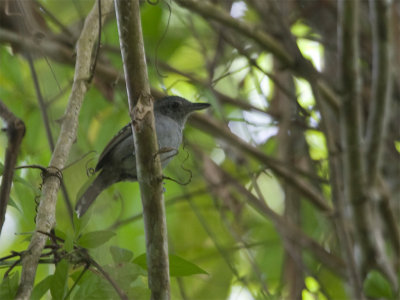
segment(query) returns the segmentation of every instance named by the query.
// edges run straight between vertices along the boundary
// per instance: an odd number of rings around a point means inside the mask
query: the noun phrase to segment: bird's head
[[[184,125],[189,115],[195,111],[205,109],[211,105],[207,103],[193,103],[181,97],[175,96],[168,96],[156,101],[155,100],[154,111],[156,114],[158,113],[169,117],[177,122],[182,126]]]

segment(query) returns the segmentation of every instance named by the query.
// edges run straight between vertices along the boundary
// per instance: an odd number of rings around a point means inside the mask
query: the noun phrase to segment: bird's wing
[[[121,143],[124,139],[129,138],[129,136],[132,136],[132,131],[131,124],[129,123],[121,129],[110,141],[106,146],[100,156],[97,164],[95,168],[96,172],[100,170],[102,168],[106,158],[117,145]]]

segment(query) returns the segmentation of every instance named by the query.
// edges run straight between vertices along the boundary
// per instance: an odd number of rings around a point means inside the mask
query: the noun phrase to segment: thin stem
[[[118,285],[112,277],[95,261],[92,259],[90,259],[90,264],[94,266],[113,287],[119,296],[121,300],[128,300],[128,298],[126,294]]]

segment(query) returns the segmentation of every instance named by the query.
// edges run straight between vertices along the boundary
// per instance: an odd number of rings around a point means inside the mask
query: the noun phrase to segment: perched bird
[[[131,126],[129,123],[116,134],[107,145],[101,154],[94,171],[98,173],[94,180],[80,197],[76,205],[75,211],[80,218],[87,210],[101,192],[112,184],[122,181],[137,181],[137,176],[135,150]],[[154,109],[155,123],[159,149],[174,149],[176,154],[182,140],[182,133],[188,116],[195,111],[204,109],[210,106],[208,103],[192,103],[183,98],[176,96],[168,96],[154,102]],[[175,154],[170,151],[161,152],[160,157],[163,169],[168,164]]]

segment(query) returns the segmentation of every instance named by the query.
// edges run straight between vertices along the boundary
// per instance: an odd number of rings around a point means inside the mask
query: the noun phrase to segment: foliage
[[[211,10],[208,1],[194,1],[206,7],[202,12],[188,1],[142,3],[141,13],[150,82],[156,99],[165,94],[180,95],[192,101],[210,102],[213,107],[201,116],[194,116],[184,130],[185,141],[178,154],[163,172],[173,179],[164,181],[170,257],[171,299],[227,299],[247,295],[249,299],[353,299],[357,293],[373,298],[395,299],[398,294],[399,258],[399,165],[400,51],[393,51],[393,69],[391,74],[387,108],[382,111],[384,122],[377,179],[370,180],[368,133],[378,125],[370,121],[374,101],[381,101],[372,91],[378,84],[373,61],[377,45],[368,23],[370,4],[361,0],[359,36],[363,45],[358,63],[360,88],[360,124],[347,124],[340,108],[347,94],[341,76],[337,27],[341,25],[335,1],[277,1],[246,1],[212,1],[219,9]],[[114,299],[120,297],[111,280],[131,299],[148,299],[145,242],[138,183],[125,182],[114,185],[102,194],[82,219],[70,215],[65,197],[60,191],[58,196],[55,231],[50,233],[36,276],[32,299]],[[21,35],[16,28],[0,22],[0,98],[14,114],[24,121],[26,129],[17,165],[48,165],[52,154],[28,61],[26,51],[31,52],[44,100],[52,137],[56,142],[67,103],[74,71],[74,46],[93,1],[70,1],[44,0],[37,2],[47,10],[34,11],[44,22],[39,29],[49,39],[68,50],[71,56],[66,60],[56,55],[44,43],[41,50],[25,49],[3,32]],[[61,173],[72,204],[94,177],[90,175],[104,146],[129,119],[115,16],[110,16],[102,29],[100,50],[95,75],[80,112],[77,138],[69,156],[69,164]],[[21,271],[19,263],[35,229],[35,218],[43,180],[39,169],[25,168],[15,172],[5,223],[0,239],[1,275],[7,274],[0,284],[0,299],[13,299],[16,294]],[[361,191],[370,207],[366,212],[355,208],[353,199],[346,193],[356,186],[347,170],[346,159],[349,152],[342,128],[361,125],[362,144],[358,145],[364,165],[357,174],[366,179]],[[350,250],[361,285],[355,289],[346,249]],[[2,175],[7,140],[7,134],[0,134],[0,171]],[[262,34],[266,34],[279,44],[278,50],[263,43]],[[399,3],[393,3],[393,20],[400,24]],[[368,227],[363,228],[358,217],[365,213]],[[230,16],[231,24],[223,19],[224,14]],[[336,99],[341,103],[337,108],[331,103]],[[400,45],[398,37],[389,43]]]

